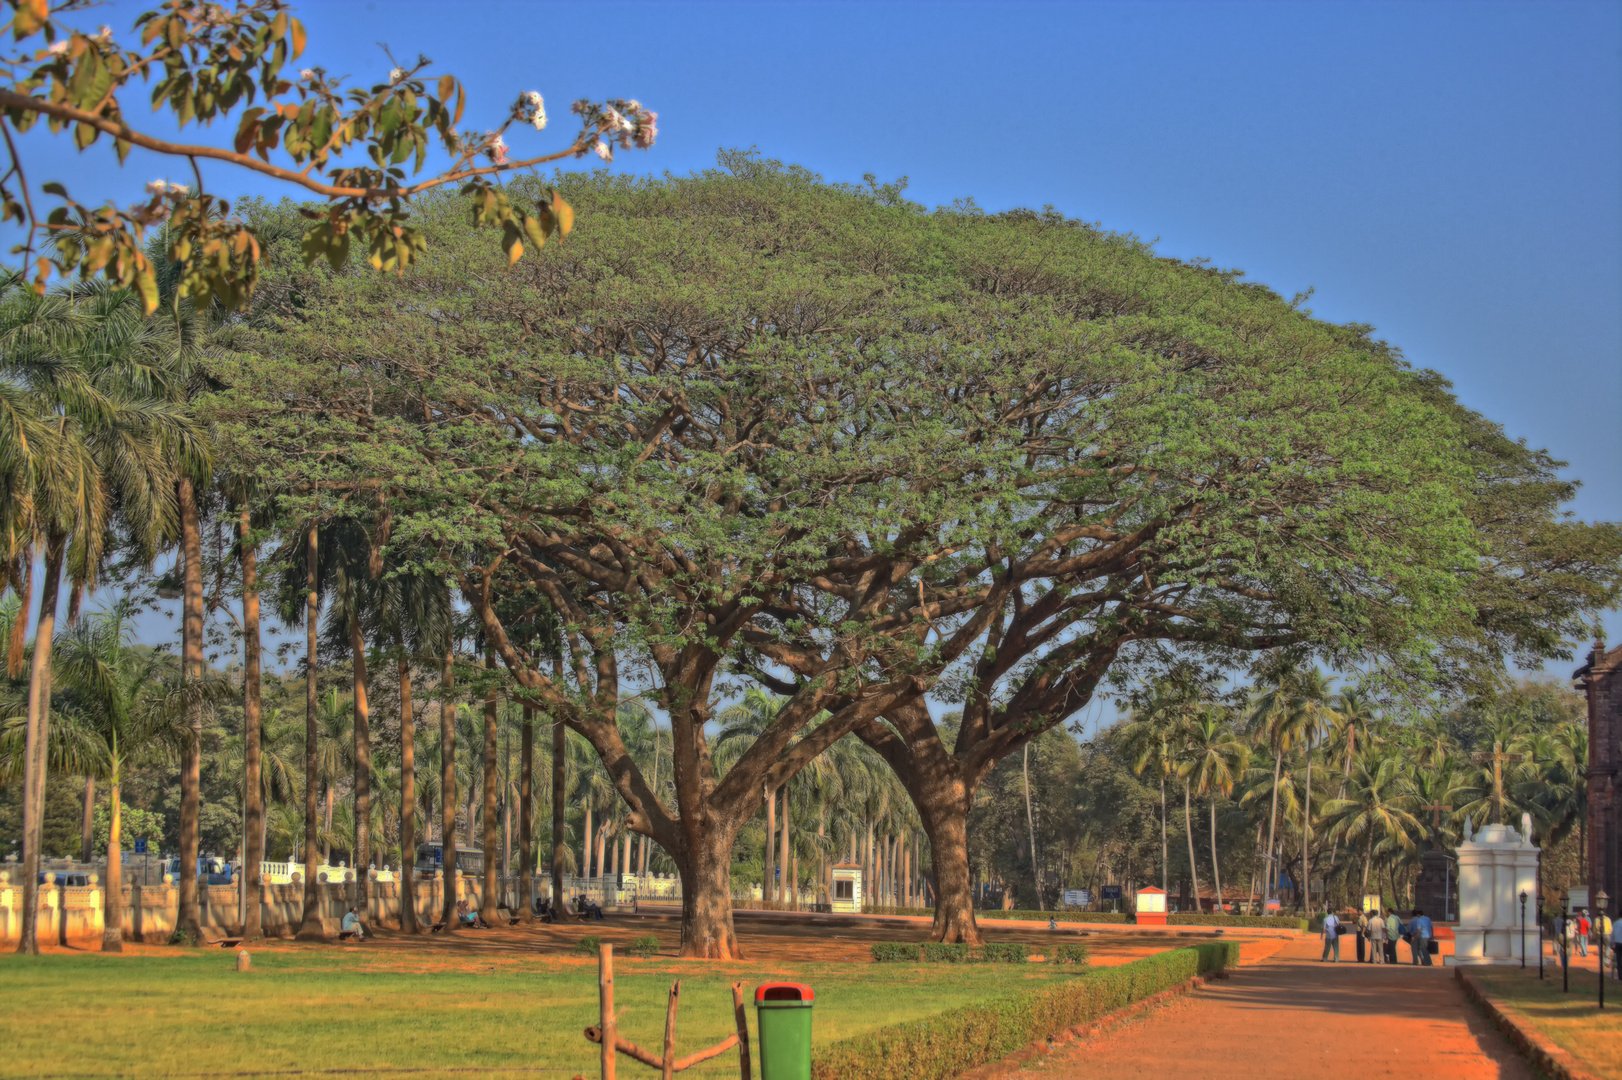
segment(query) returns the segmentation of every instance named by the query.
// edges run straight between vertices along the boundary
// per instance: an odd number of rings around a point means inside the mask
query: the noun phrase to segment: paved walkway
[[[1310,942],[1297,942],[1266,962],[1246,968],[1107,1031],[999,1076],[1024,1080],[1093,1077],[1171,1076],[1287,1080],[1396,1076],[1403,1077],[1534,1080],[1537,1075],[1459,991],[1450,968],[1318,963]]]

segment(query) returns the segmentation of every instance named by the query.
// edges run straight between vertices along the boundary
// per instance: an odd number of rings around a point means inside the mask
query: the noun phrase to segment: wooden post
[[[599,946],[599,976],[601,1051],[601,1080],[616,1080],[616,1056],[617,1028],[614,1012],[613,973],[613,944],[604,943]]]
[[[734,1004],[740,1062],[740,1080],[751,1080],[751,1065],[747,1019],[744,997],[744,983],[733,983],[731,987]]]
[[[672,1080],[674,1069],[674,1031],[678,1007],[680,984],[679,980],[672,984],[669,994],[661,1066],[662,1080]]]

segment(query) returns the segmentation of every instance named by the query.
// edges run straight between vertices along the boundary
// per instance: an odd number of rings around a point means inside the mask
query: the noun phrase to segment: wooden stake
[[[672,984],[669,994],[661,1066],[662,1080],[672,1080],[674,1061],[674,1032],[679,1001],[680,985],[679,980]]]
[[[751,1080],[751,1065],[747,1019],[744,997],[744,984],[740,982],[731,985],[734,1006],[740,1062],[740,1072],[741,1080]]]
[[[613,973],[613,944],[604,943],[599,946],[599,976],[601,1051],[601,1080],[616,1080],[617,1058],[616,1054],[617,1026],[614,1014]]]

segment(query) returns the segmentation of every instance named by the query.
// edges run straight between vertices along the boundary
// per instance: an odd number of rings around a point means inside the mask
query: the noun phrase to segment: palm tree
[[[78,591],[93,583],[102,560],[104,540],[115,509],[132,548],[140,557],[151,558],[176,519],[175,477],[208,461],[206,446],[188,416],[168,400],[164,381],[172,375],[175,351],[126,294],[100,288],[38,297],[15,274],[0,278],[0,430],[0,530],[8,562],[32,561],[37,542],[43,544],[44,568],[27,712],[23,840],[24,916],[18,951],[36,953],[36,896],[49,740],[51,661],[56,609],[64,569]],[[7,576],[16,583],[24,576],[14,568]]]
[[[1187,785],[1192,785],[1199,796],[1210,798],[1210,829],[1216,904],[1219,910],[1222,902],[1217,842],[1216,803],[1218,794],[1229,795],[1249,759],[1249,749],[1230,728],[1221,708],[1209,705],[1185,728],[1178,772]]]
[[[1535,770],[1524,753],[1527,733],[1519,718],[1506,715],[1493,716],[1490,729],[1491,751],[1474,754],[1471,759],[1476,768],[1465,771],[1460,780],[1472,798],[1457,813],[1468,815],[1479,821],[1483,820],[1490,809],[1496,823],[1504,822],[1506,807],[1512,816],[1525,810],[1515,796],[1518,785],[1535,776]]]
[[[1367,759],[1357,761],[1345,789],[1346,794],[1323,804],[1321,810],[1323,824],[1330,833],[1352,844],[1361,838],[1365,844],[1361,892],[1367,894],[1370,871],[1377,843],[1382,842],[1409,850],[1417,850],[1415,838],[1424,834],[1425,826],[1415,813],[1419,803],[1408,773],[1397,756],[1392,755],[1374,760],[1372,772]]]
[[[82,730],[93,740],[94,752],[87,764],[98,766],[94,773],[107,781],[110,804],[102,952],[121,952],[123,903],[121,875],[122,856],[120,822],[122,781],[130,762],[183,748],[190,735],[182,714],[171,706],[165,688],[178,680],[172,657],[158,651],[133,649],[133,630],[129,608],[121,606],[79,622],[60,642],[56,657],[57,681]]]

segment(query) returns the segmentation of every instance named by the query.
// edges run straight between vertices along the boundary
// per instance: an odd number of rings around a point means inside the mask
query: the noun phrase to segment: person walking
[[[1429,950],[1430,940],[1434,933],[1432,922],[1421,910],[1415,908],[1408,924],[1409,940],[1413,965],[1433,966]]]
[[[1394,910],[1387,920],[1386,962],[1392,964],[1398,963],[1397,946],[1398,941],[1405,940],[1408,935],[1408,928],[1403,922],[1398,912]]]
[[[1333,912],[1326,909],[1323,919],[1322,930],[1324,944],[1321,962],[1330,960],[1333,952],[1333,962],[1339,963],[1339,955],[1340,920]]]
[[[1599,954],[1601,974],[1604,973],[1608,955],[1612,954],[1613,922],[1604,911],[1600,911],[1594,919],[1594,927]],[[1613,975],[1622,978],[1617,972],[1614,955],[1611,959]]]
[[[1379,910],[1375,909],[1368,921],[1368,928],[1371,962],[1377,964],[1384,964],[1386,959],[1387,931],[1387,925]]]
[[[1362,963],[1367,962],[1366,956],[1369,926],[1369,920],[1367,912],[1359,912],[1356,924],[1356,932],[1357,938],[1356,942],[1357,962]]]
[[[1588,942],[1592,927],[1588,909],[1583,907],[1575,921],[1575,939],[1580,956],[1586,958],[1588,954]]]

